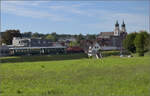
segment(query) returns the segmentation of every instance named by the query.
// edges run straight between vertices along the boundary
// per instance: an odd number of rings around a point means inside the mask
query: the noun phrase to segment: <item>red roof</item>
[[[67,51],[83,51],[83,49],[79,47],[69,47],[68,46]]]

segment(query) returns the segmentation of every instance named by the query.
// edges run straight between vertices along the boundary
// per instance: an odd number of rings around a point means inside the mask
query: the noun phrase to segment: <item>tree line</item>
[[[144,52],[145,54],[150,48],[150,34],[148,32],[144,31],[139,31],[141,32],[136,32],[128,34],[123,42],[123,44],[124,48],[128,50],[129,52],[134,53],[138,53],[139,56],[144,56]]]
[[[86,39],[96,39],[96,36],[98,35],[92,34],[86,34],[88,35],[78,34],[74,35],[68,34],[57,34],[56,32],[52,32],[48,34],[46,34],[35,32],[36,33],[30,32],[25,32],[21,33],[20,30],[7,30],[3,32],[1,32],[1,44],[4,43],[8,45],[11,45],[12,43],[13,37],[21,37],[34,38],[38,38],[49,39],[54,42],[56,42],[61,38],[70,38],[72,37],[76,39],[76,42],[70,42],[70,45],[74,46],[77,45],[81,45],[79,44],[81,40]]]

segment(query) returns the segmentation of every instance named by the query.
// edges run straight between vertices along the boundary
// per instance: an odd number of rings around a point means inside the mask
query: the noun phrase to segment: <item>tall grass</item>
[[[112,57],[108,57],[101,60],[97,59],[84,59],[66,60],[52,61],[24,62],[9,63],[7,62],[0,64],[0,96],[149,96],[150,94],[150,66],[149,57],[140,57],[126,58]]]

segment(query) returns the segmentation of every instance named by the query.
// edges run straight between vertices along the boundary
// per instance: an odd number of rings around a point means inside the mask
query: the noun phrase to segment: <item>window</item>
[[[100,47],[96,46],[95,45],[95,49],[98,49]]]
[[[44,44],[46,44],[46,41],[43,41]]]

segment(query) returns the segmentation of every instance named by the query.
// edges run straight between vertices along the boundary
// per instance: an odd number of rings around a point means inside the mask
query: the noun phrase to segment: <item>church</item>
[[[114,31],[110,32],[100,32],[99,37],[98,35],[97,41],[101,47],[103,51],[104,50],[122,50],[123,48],[123,41],[125,38],[127,34],[126,30],[126,26],[123,20],[123,23],[122,21],[121,28],[120,27],[118,22],[117,20],[115,26]]]

